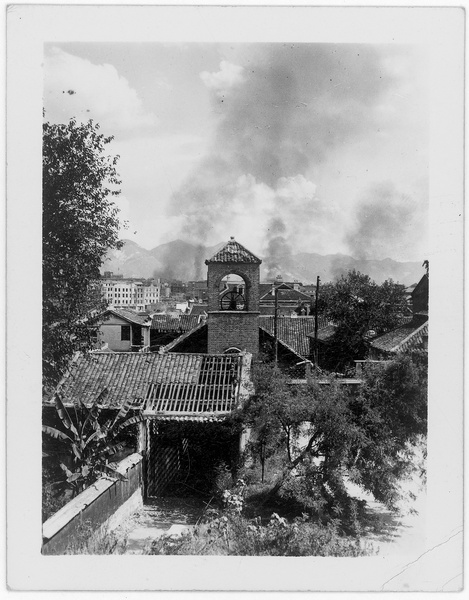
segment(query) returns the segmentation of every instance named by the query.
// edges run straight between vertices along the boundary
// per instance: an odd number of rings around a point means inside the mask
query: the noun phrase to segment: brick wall
[[[222,353],[229,348],[236,347],[242,351],[246,350],[254,356],[257,356],[259,349],[259,326],[258,321],[259,313],[248,311],[216,311],[209,313],[208,319],[208,353]]]
[[[259,311],[259,274],[260,270],[258,264],[244,263],[209,263],[208,268],[208,311],[215,311],[219,310],[219,289],[220,283],[223,277],[230,274],[236,274],[243,278],[245,283],[245,295],[248,311]]]

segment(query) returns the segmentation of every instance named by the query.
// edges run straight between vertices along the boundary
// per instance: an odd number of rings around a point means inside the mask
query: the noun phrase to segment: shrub
[[[362,545],[358,538],[340,536],[336,523],[330,522],[327,526],[311,522],[306,515],[289,522],[274,512],[266,525],[262,525],[259,518],[249,520],[234,511],[226,511],[225,513],[196,528],[177,539],[166,537],[160,538],[153,543],[150,554],[179,555],[226,555],[259,556],[345,556],[349,557],[366,556],[376,553],[371,544]]]

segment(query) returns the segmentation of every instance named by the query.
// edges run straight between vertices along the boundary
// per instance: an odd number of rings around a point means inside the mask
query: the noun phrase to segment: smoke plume
[[[411,243],[412,232],[415,228],[415,222],[418,218],[418,208],[415,200],[408,196],[400,193],[393,184],[388,182],[376,185],[367,190],[362,197],[356,211],[354,225],[345,238],[354,257],[360,259],[382,259],[392,256],[396,247]]]
[[[378,50],[370,46],[323,44],[261,44],[238,47],[237,64],[222,60],[218,73],[201,72],[201,80],[211,90],[213,111],[218,115],[218,121],[209,150],[180,188],[173,195],[171,205],[173,214],[186,216],[182,232],[184,239],[201,244],[227,239],[233,234],[257,253],[268,252],[265,258],[270,273],[278,268],[280,256],[299,250],[320,251],[323,241],[327,246],[332,208],[316,194],[315,182],[330,154],[377,128],[378,107],[382,97],[392,84],[394,76],[387,72]],[[367,218],[374,231],[374,240],[379,240],[381,209],[374,203],[372,209],[364,207],[360,219]],[[357,251],[365,252],[371,239],[366,227],[360,225],[347,240],[356,244]],[[400,214],[386,218],[398,221]]]
[[[268,242],[265,255],[266,255],[265,264],[267,271],[267,277],[270,279],[274,279],[276,275],[281,274],[281,265],[288,261],[289,258],[291,258],[292,250],[285,237],[287,230],[282,218],[272,218],[267,229],[267,234]]]

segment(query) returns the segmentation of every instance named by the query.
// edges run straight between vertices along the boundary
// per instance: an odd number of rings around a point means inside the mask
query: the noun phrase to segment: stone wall
[[[117,526],[119,518],[123,518],[142,502],[141,488],[142,484],[142,455],[135,453],[120,461],[118,469],[126,478],[126,482],[102,477],[63,507],[43,524],[43,537],[42,554],[51,555],[58,555],[66,553],[67,549],[78,537],[84,525],[94,532],[109,522],[113,528]]]

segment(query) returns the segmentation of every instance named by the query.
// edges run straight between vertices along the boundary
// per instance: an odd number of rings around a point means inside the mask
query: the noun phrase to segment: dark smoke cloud
[[[412,225],[418,213],[415,202],[409,196],[399,193],[393,183],[382,183],[374,186],[365,192],[357,208],[356,215],[356,223],[346,236],[346,241],[354,258],[363,259],[382,259],[393,255],[393,249],[399,245],[409,243],[409,238],[412,234]]]
[[[184,214],[187,222],[181,234],[187,239],[204,243],[210,231],[215,231],[230,220],[239,176],[251,175],[255,181],[274,189],[279,178],[297,176],[314,177],[333,150],[376,128],[374,109],[392,82],[391,76],[385,72],[380,55],[372,46],[323,44],[269,44],[240,47],[239,65],[243,67],[242,78],[224,92],[217,88],[212,97],[214,110],[220,117],[210,150],[181,187],[172,197],[172,214]],[[272,253],[272,269],[279,252],[286,250],[293,237],[293,231],[285,231],[274,238],[271,230],[266,238],[268,252]],[[280,221],[289,207],[285,204],[278,207]],[[265,237],[266,231],[259,231],[259,238]]]
[[[290,262],[292,251],[291,247],[285,237],[287,230],[286,226],[282,220],[278,217],[271,220],[267,229],[267,235],[268,241],[266,251],[265,265],[267,270],[267,277],[271,279],[275,278],[277,274],[282,274],[281,269],[281,265]]]

